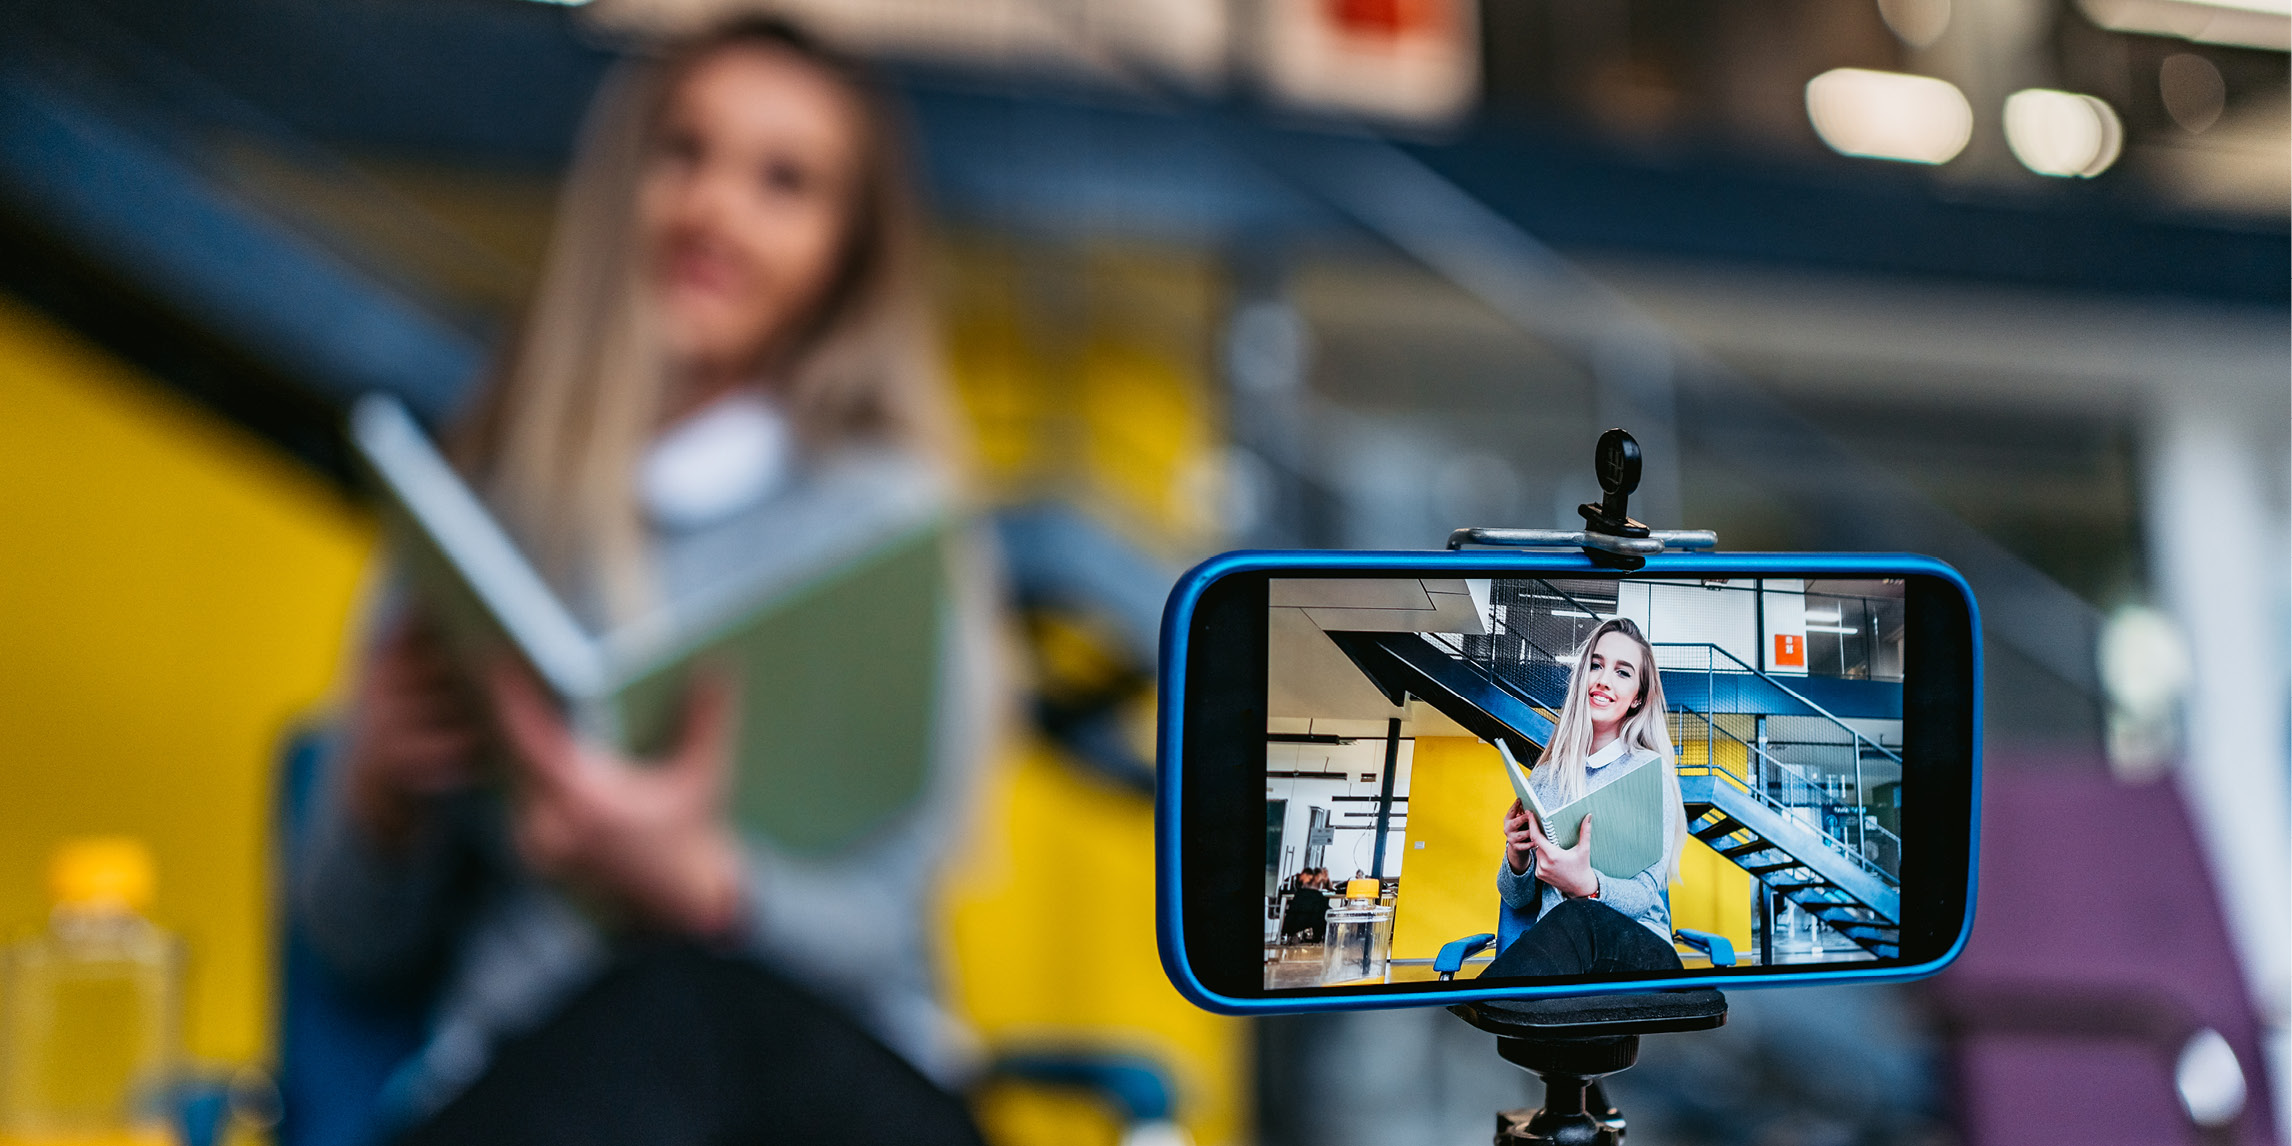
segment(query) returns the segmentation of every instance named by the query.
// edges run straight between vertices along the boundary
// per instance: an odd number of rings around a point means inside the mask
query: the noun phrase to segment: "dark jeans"
[[[429,1121],[403,1136],[401,1146],[563,1144],[691,1146],[786,1143],[979,1146],[981,1140],[960,1099],[941,1090],[844,1016],[753,962],[682,946],[660,946],[630,956],[538,1029],[504,1044],[485,1074]]]
[[[1617,972],[1676,970],[1684,967],[1675,949],[1646,927],[1596,900],[1566,899],[1542,917],[1492,960],[1480,977],[1543,977]]]

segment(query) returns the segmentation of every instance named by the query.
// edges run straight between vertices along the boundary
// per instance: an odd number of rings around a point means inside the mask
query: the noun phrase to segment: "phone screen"
[[[1908,578],[1666,577],[1570,574],[1269,577],[1264,590],[1262,989],[1269,993],[1406,984],[1574,981],[1898,961],[1904,956],[1904,803],[1921,800],[1904,700],[1918,606]]]

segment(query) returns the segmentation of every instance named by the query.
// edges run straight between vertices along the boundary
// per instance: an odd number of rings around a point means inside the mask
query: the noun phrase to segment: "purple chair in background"
[[[1930,986],[1951,1050],[1959,1121],[1971,1146],[2062,1142],[2082,1144],[2204,1142],[2265,1144],[2273,1140],[2271,1102],[2254,1013],[2195,830],[2179,792],[2169,780],[2132,784],[2115,781],[2094,763],[1992,758],[1984,792],[1980,881],[1976,930],[1962,959]],[[2243,1091],[2241,1111],[2231,1112],[2239,1072]],[[2231,1071],[2221,1041],[2237,1061]]]

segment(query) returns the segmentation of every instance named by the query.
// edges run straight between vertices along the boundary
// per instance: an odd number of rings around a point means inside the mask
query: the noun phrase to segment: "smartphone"
[[[1662,555],[1623,573],[1569,552],[1472,550],[1445,552],[1239,552],[1212,558],[1180,579],[1164,613],[1158,723],[1158,926],[1164,968],[1183,995],[1214,1011],[1253,1013],[1466,1002],[1472,999],[1909,978],[1936,972],[1960,951],[1972,926],[1980,767],[1981,665],[1977,604],[1962,577],[1934,558],[1887,553]]]

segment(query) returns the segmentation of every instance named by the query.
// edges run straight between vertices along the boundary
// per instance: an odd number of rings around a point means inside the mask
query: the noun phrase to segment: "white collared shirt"
[[[654,525],[672,532],[688,532],[718,524],[767,499],[788,483],[796,469],[795,436],[787,418],[771,400],[755,389],[744,389],[728,394],[666,429],[647,450],[637,473],[640,501]]]
[[[1587,770],[1597,770],[1607,765],[1628,758],[1630,745],[1619,735],[1602,748],[1586,757],[1585,764]]]
[[[1587,756],[1585,760],[1586,792],[1600,788],[1611,778],[1622,773],[1623,769],[1608,770],[1610,765],[1634,761],[1655,755],[1652,751],[1636,748],[1619,736],[1597,751]]]

